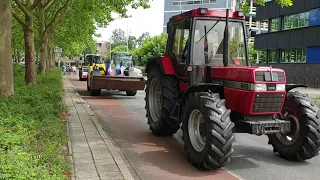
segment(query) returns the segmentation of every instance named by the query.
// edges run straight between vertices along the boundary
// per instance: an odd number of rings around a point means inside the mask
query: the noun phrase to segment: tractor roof
[[[183,13],[178,15],[172,16],[169,21],[170,22],[175,22],[191,17],[209,17],[222,18],[226,18],[226,10],[215,10],[204,8],[197,8],[199,9],[194,9]],[[245,16],[243,12],[241,11],[229,11],[229,18],[232,19],[239,19],[244,20],[245,18]]]

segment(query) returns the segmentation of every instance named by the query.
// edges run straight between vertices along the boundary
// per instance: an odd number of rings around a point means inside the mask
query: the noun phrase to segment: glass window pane
[[[298,15],[293,15],[292,17],[292,21],[293,25],[292,23],[292,28],[298,28],[299,26],[298,20],[299,21]]]

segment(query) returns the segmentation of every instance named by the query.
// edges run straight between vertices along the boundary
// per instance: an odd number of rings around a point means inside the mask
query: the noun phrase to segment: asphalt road
[[[235,134],[236,141],[233,145],[235,152],[229,164],[223,169],[216,171],[199,171],[189,164],[183,149],[183,143],[181,139],[181,130],[172,137],[164,138],[154,136],[149,129],[145,115],[145,110],[144,91],[139,91],[135,97],[126,97],[125,92],[111,91],[107,91],[103,90],[101,97],[91,97],[86,90],[86,81],[79,81],[75,76],[71,76],[72,82],[77,88],[79,93],[83,98],[99,116],[104,126],[121,149],[126,158],[136,174],[136,178],[145,180],[172,179],[210,179],[227,180],[231,179],[260,180],[320,180],[320,156],[304,162],[291,162],[283,159],[274,154],[271,146],[267,144],[268,140],[266,136],[256,136],[245,134]]]

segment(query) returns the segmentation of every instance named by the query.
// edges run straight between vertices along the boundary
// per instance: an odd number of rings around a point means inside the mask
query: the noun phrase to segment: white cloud
[[[107,28],[99,28],[97,32],[101,34],[101,37],[97,38],[94,38],[100,41],[108,41],[110,37],[112,31],[115,29],[121,28],[123,30],[127,33],[127,25],[128,23],[128,28],[130,35],[134,36],[139,37],[142,33],[147,32],[152,36],[161,34],[163,30],[163,18],[164,4],[164,0],[151,0],[150,3],[151,8],[147,9],[140,8],[136,9],[129,9],[127,14],[132,16],[128,20],[126,19],[119,19],[112,22],[111,22]]]

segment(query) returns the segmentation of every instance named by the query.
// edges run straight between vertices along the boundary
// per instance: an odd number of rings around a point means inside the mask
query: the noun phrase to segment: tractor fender
[[[288,92],[293,89],[299,87],[306,87],[304,88],[308,87],[308,86],[301,84],[286,84],[285,87],[286,92]]]
[[[214,92],[219,93],[221,97],[224,97],[224,87],[219,84],[201,84],[197,85],[194,85],[189,87],[184,93],[179,101],[177,101],[171,113],[170,117],[176,119],[180,121],[180,115],[182,111],[181,110],[181,105],[184,104],[186,97],[188,97],[189,94],[196,92],[205,92],[209,90],[212,92]]]
[[[157,66],[160,70],[162,74],[171,75],[175,75],[175,71],[171,58],[167,56],[163,56],[159,57],[153,57],[148,60],[145,72],[148,73],[151,67]]]

